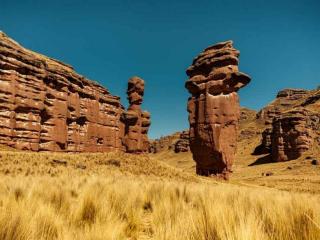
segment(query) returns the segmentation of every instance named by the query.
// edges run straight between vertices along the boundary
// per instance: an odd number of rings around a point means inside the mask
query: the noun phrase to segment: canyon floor
[[[159,154],[141,155],[133,155],[121,153],[92,154],[42,153],[22,152],[2,147],[0,153],[0,239],[117,239],[224,239],[320,239],[320,212],[319,179],[320,167],[311,165],[311,160],[305,158],[309,153],[301,159],[284,163],[273,163],[250,166],[260,157],[244,154],[251,151],[249,141],[240,143],[233,175],[230,181],[219,181],[213,178],[195,176],[194,165],[190,153],[181,153],[163,152]],[[268,172],[272,172],[272,176],[261,176]]]

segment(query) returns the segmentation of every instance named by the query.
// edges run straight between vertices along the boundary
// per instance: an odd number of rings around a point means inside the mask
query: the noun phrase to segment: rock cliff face
[[[265,125],[265,129],[262,133],[262,140],[261,144],[258,148],[260,153],[270,153],[274,162],[285,161],[299,158],[304,152],[308,151],[319,137],[320,120],[319,107],[319,91],[311,91],[300,89],[284,89],[277,94],[277,98],[271,103],[260,111],[257,115],[257,121]]]
[[[212,46],[204,50],[199,56],[195,58],[192,64],[187,70],[187,74],[189,78],[186,83],[186,87],[192,96],[188,101],[188,106],[190,129],[190,147],[193,157],[196,162],[197,173],[201,175],[209,175],[213,174],[227,179],[233,163],[236,146],[236,142],[238,123],[240,116],[240,109],[237,91],[249,83],[250,77],[238,71],[238,63],[239,51],[233,48],[232,41],[227,41]]]
[[[125,124],[125,128],[124,145],[126,149],[126,152],[133,153],[145,153],[149,151],[149,141],[147,136],[149,127],[151,123],[150,118],[150,113],[145,111],[141,111],[141,105],[143,100],[144,90],[144,81],[138,77],[134,77],[129,80],[127,93],[130,106],[127,111],[123,113],[123,120]]]
[[[313,135],[311,127],[308,121],[308,112],[302,109],[293,110],[283,113],[273,120],[272,128],[271,151],[273,160],[278,162],[296,159],[301,156],[303,152],[307,151],[312,146],[313,142]]]
[[[120,102],[119,97],[111,95],[108,90],[96,83],[76,73],[71,66],[28,50],[24,48],[0,31],[0,143],[22,150],[43,151],[95,152],[122,150],[126,149],[130,152],[135,152],[137,145],[132,143],[131,138],[138,139],[138,149],[146,149],[147,138],[146,134],[150,116],[147,112],[139,112],[139,94],[141,89],[129,81],[129,98],[132,103],[129,110],[135,115],[125,123],[121,121],[124,109]],[[140,117],[138,133],[132,123],[137,113]],[[126,130],[126,140],[123,139]],[[130,88],[139,89],[134,91]]]

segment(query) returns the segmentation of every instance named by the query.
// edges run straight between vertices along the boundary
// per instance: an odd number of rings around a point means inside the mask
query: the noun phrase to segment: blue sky
[[[143,108],[152,113],[152,124],[149,136],[153,139],[188,127],[186,104],[189,95],[184,87],[184,83],[187,78],[185,71],[195,56],[206,47],[220,41],[232,39],[236,48],[241,51],[240,62],[240,70],[252,76],[252,83],[240,91],[241,105],[258,110],[272,100],[277,92],[281,89],[290,87],[312,89],[320,84],[320,1],[314,0],[275,0],[263,1],[259,0],[235,1],[198,0],[198,1],[183,0],[105,1],[77,1],[59,0],[53,1],[1,0],[0,9],[0,29],[26,47],[73,65],[77,72],[97,81],[109,89],[112,94],[120,96],[123,104],[127,107],[126,92],[127,80],[136,74],[146,80],[146,87]]]

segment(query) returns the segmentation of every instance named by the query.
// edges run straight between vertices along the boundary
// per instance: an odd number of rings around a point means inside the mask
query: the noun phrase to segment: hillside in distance
[[[275,99],[265,107],[258,112],[245,108],[241,108],[241,114],[238,133],[238,142],[235,162],[231,179],[232,182],[238,182],[244,184],[249,184],[272,187],[286,190],[320,192],[319,186],[320,182],[320,168],[317,164],[320,159],[320,99],[320,90],[284,89],[278,93]],[[276,162],[272,157],[272,147],[268,141],[268,137],[272,136],[273,118],[285,116],[289,113],[293,118],[299,115],[302,110],[305,114],[305,124],[303,128],[299,127],[303,135],[307,128],[312,138],[309,148],[301,154],[298,158],[287,161]],[[181,140],[179,132],[174,134],[152,141],[151,145],[153,150],[156,149],[156,153],[150,154],[151,158],[163,161],[186,172],[195,172],[195,165],[190,150],[178,153],[175,151],[177,143]]]

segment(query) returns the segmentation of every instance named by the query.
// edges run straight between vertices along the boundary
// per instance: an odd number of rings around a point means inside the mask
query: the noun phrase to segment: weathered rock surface
[[[89,80],[75,72],[72,67],[56,60],[49,58],[26,49],[8,37],[4,33],[0,33],[0,143],[19,149],[37,151],[52,151],[89,152],[123,150],[122,139],[124,132],[124,126],[120,120],[123,110],[119,97],[111,95],[108,90],[95,82]]]
[[[174,148],[175,153],[186,152],[188,152],[190,150],[189,135],[189,131],[183,131],[182,133],[181,131],[179,138],[176,142]]]
[[[185,130],[181,132],[176,132],[172,134],[154,140],[150,140],[150,144],[149,153],[159,153],[165,151],[171,151],[177,153],[188,151],[190,151],[189,134],[189,130]],[[240,116],[239,123],[240,131],[238,131],[238,140],[249,138],[254,135],[261,134],[254,126],[250,127],[246,127],[256,120],[256,111],[244,107],[240,107]]]
[[[233,48],[232,41],[227,41],[212,46],[204,50],[199,56],[195,58],[192,64],[187,70],[188,79],[185,86],[192,96],[188,101],[188,106],[190,129],[190,148],[196,163],[197,174],[204,175],[209,175],[213,174],[227,179],[233,163],[236,147],[236,143],[238,124],[240,113],[239,99],[237,93],[238,90],[246,85],[250,82],[250,77],[245,74],[238,71],[238,63],[239,51]]]
[[[300,89],[286,89],[279,92],[276,99],[270,104],[261,110],[257,115],[257,121],[265,124],[265,129],[262,133],[262,140],[261,145],[256,149],[259,149],[259,153],[271,153],[273,161],[285,161],[299,158],[302,154],[310,149],[320,136],[320,123],[319,102],[318,96],[320,91],[311,91]]]
[[[141,111],[141,105],[143,100],[144,90],[144,80],[138,77],[132,77],[128,83],[128,89],[127,91],[129,103],[130,105],[127,111],[123,113],[123,120],[125,124],[125,133],[123,142],[127,152],[132,153],[145,153],[149,151],[149,142],[147,134],[151,123],[150,118],[150,113],[145,111]]]
[[[302,109],[293,110],[283,113],[273,120],[272,135],[271,143],[272,147],[271,151],[273,160],[278,162],[296,159],[301,156],[303,152],[307,151],[311,147],[313,143],[313,139],[312,130],[308,122],[308,112]]]

